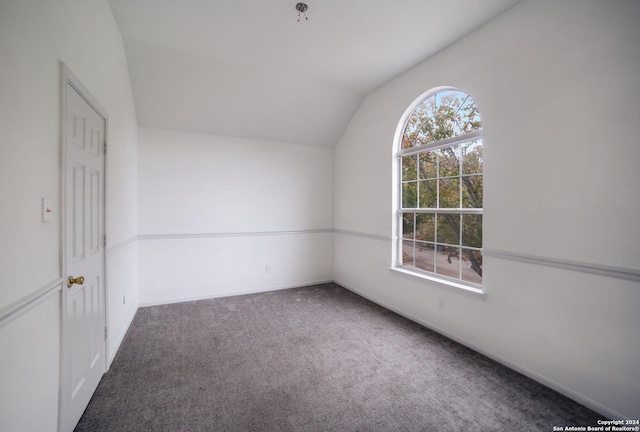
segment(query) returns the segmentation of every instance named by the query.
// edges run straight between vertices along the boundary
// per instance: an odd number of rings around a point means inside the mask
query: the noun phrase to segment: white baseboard
[[[313,281],[302,283],[290,284],[278,286],[274,286],[252,289],[234,291],[230,291],[199,296],[183,297],[160,300],[148,301],[144,301],[140,302],[139,307],[145,307],[169,304],[195,301],[202,300],[225,297],[268,292],[316,285],[328,283],[333,283],[332,279],[327,280]]]
[[[127,319],[126,325],[120,335],[118,335],[118,339],[114,350],[109,352],[108,354],[107,373],[110,368],[113,361],[126,335],[128,330],[130,327],[137,312],[138,308],[137,306]]]
[[[425,320],[416,317],[396,307],[390,306],[370,295],[354,288],[340,281],[333,281],[337,284],[371,301],[408,319],[434,331],[479,353],[511,369],[524,375],[545,386],[550,388],[567,397],[604,416],[610,419],[629,419],[629,418],[587,397],[576,392],[565,386],[543,376],[494,352],[479,347],[470,342],[460,338]]]

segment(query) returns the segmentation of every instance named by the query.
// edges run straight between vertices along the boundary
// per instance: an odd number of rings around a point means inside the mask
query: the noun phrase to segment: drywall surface
[[[107,324],[109,329],[108,348],[109,364],[113,360],[135,314],[139,303],[138,274],[138,247],[137,236],[121,242],[107,249],[107,277],[108,287],[107,302],[108,320]]]
[[[2,384],[0,388],[0,431],[27,431],[32,432],[57,430],[58,402],[59,347],[60,343],[60,295],[53,295],[36,307],[0,329],[0,344],[2,351],[0,358],[0,377]]]
[[[160,303],[235,294],[309,284],[332,279],[333,251],[332,219],[333,215],[333,149],[141,128],[139,132],[140,142],[139,175],[139,280],[141,304]]]
[[[609,416],[636,418],[640,415],[640,337],[640,316],[635,312],[640,305],[640,194],[636,193],[640,182],[640,147],[636,145],[640,130],[640,49],[640,3],[632,1],[524,1],[451,46],[393,80],[366,97],[335,149],[335,281],[471,346]],[[429,89],[444,85],[457,87],[474,97],[483,120],[485,185],[484,206],[484,299],[431,283],[419,282],[391,273],[394,204],[392,198],[393,138],[401,116],[414,100]],[[523,256],[535,258],[528,263],[515,261]],[[438,309],[439,299],[444,299],[444,310]],[[561,266],[569,260],[578,266]]]
[[[0,367],[0,430],[55,431],[57,427],[59,366],[59,299],[60,289],[56,283],[64,277],[60,259],[60,60],[64,63],[108,113],[107,204],[106,226],[110,246],[121,245],[107,252],[113,259],[108,268],[107,278],[117,281],[120,274],[135,275],[116,286],[108,283],[108,325],[122,334],[135,309],[137,259],[119,260],[116,255],[135,249],[135,242],[126,242],[137,235],[136,192],[137,125],[122,40],[108,3],[102,0],[77,1],[67,0],[38,2],[9,0],[0,2],[0,194],[3,204],[0,208],[0,310],[5,312],[43,289],[50,288],[58,290],[48,298],[0,329],[4,365],[20,365],[20,374],[10,367]],[[42,223],[41,198],[50,198],[53,205],[52,222]],[[121,297],[124,293],[133,301],[125,306],[114,301],[114,294]],[[112,332],[109,347],[113,354],[120,336]],[[30,395],[30,398],[11,397],[15,394]],[[39,415],[32,415],[35,406]]]

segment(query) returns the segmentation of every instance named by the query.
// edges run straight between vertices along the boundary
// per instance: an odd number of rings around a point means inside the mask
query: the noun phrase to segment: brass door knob
[[[85,277],[81,276],[74,278],[73,276],[69,276],[67,286],[70,288],[73,284],[77,284],[81,285],[84,284],[84,278]]]

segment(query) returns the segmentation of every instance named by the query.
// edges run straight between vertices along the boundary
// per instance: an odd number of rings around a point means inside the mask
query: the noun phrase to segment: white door
[[[104,178],[105,158],[104,153],[106,121],[78,92],[66,79],[64,86],[65,96],[63,141],[64,173],[64,204],[65,208],[64,223],[64,264],[66,271],[63,299],[63,329],[61,403],[61,432],[72,431],[83,413],[106,369],[106,336],[104,222]]]

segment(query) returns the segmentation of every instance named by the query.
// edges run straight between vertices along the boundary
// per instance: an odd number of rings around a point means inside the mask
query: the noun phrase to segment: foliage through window
[[[401,138],[399,153],[399,175],[400,181],[398,223],[398,265],[409,270],[476,287],[482,284],[482,239],[483,187],[481,119],[476,105],[469,95],[456,89],[446,89],[430,94],[419,103],[407,119]]]

